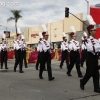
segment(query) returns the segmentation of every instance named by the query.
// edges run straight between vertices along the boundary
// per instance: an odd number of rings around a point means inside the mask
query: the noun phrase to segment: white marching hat
[[[24,35],[21,35],[21,38],[24,39],[25,39]]]
[[[87,35],[88,36],[86,32],[82,33],[84,34],[83,38],[86,39],[87,39]]]
[[[96,24],[93,19],[91,15],[87,15],[87,20],[89,24],[89,26],[87,28],[88,32],[90,32],[90,30],[96,30],[97,28],[96,29]]]
[[[6,39],[6,35],[3,33],[2,37],[2,41]]]
[[[82,33],[85,35],[83,36],[88,36],[86,32]]]
[[[41,39],[43,38],[42,33],[43,32],[39,32],[39,35]]]
[[[84,40],[83,36],[81,39]]]
[[[63,37],[62,38],[64,39],[62,40],[67,39],[66,36],[65,32],[62,33]]]
[[[46,25],[42,24],[43,31],[46,32],[47,32],[47,30]]]
[[[71,37],[76,36],[76,31],[74,27],[75,26],[71,26],[70,28],[72,32],[69,34]]]
[[[43,30],[42,34],[43,36],[48,35],[48,34],[47,30],[46,25],[42,24],[42,28]]]
[[[18,36],[22,33],[20,29],[21,28],[17,28],[17,36]]]
[[[87,20],[90,26],[91,25],[96,25],[96,24],[93,19],[91,15],[87,15]]]

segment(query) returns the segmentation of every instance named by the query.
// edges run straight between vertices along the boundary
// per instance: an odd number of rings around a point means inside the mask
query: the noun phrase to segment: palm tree
[[[19,18],[21,18],[23,17],[19,14],[23,11],[19,10],[11,10],[11,12],[13,15],[13,17],[8,18],[7,21],[15,20],[15,25],[16,33],[17,35],[17,23]]]

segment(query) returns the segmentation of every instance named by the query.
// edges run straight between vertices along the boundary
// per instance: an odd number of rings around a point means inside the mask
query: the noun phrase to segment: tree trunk
[[[16,34],[17,37],[17,22],[15,20],[15,24]]]

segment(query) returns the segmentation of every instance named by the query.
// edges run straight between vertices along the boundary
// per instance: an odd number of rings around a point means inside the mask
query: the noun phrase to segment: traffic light
[[[65,10],[65,17],[69,17],[69,8],[66,7]]]

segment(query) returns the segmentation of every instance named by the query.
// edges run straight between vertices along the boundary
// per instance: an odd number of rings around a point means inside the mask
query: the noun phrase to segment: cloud
[[[73,14],[82,13],[84,14],[84,19],[85,19],[87,12],[87,4],[85,0],[27,0],[29,1],[21,0],[13,0],[13,1],[13,3],[18,2],[18,6],[9,5],[5,6],[2,6],[0,5],[0,24],[4,26],[7,26],[7,29],[10,31],[14,31],[15,29],[15,25],[14,21],[8,22],[7,24],[7,20],[9,17],[13,17],[12,12],[11,14],[10,10],[16,10],[14,9],[22,10],[22,11],[21,15],[24,16],[20,19],[19,19],[18,23],[18,27],[21,27],[21,30],[24,31],[24,28],[27,27],[31,27],[36,25],[40,25],[44,23],[52,22],[56,21],[61,20],[64,18],[65,14],[65,7],[69,7],[71,13],[72,12]],[[99,0],[89,0],[90,5],[98,4],[99,2]],[[7,4],[8,2],[12,2],[12,1],[8,0],[0,0],[0,4],[3,2],[5,2]],[[6,29],[4,27],[0,27],[0,33],[4,33],[2,32]]]

